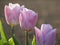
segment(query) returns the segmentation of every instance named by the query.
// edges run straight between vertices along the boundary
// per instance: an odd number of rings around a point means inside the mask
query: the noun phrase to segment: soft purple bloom
[[[5,16],[7,23],[7,24],[12,25],[14,25],[19,24],[19,20],[20,10],[20,5],[17,3],[14,4],[10,3],[8,4],[10,5],[5,5],[4,10]]]
[[[35,26],[35,31],[36,37],[37,45],[55,45],[56,41],[56,29],[53,29],[51,25],[49,24],[42,24],[41,27],[41,29],[39,29],[36,27]]]
[[[32,10],[26,8],[22,8],[24,9],[22,10],[20,16],[19,17],[20,27],[27,30],[33,29],[37,22],[38,17],[37,13],[36,13]]]

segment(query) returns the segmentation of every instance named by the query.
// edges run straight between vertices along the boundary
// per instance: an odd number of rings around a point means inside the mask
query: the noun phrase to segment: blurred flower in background
[[[32,10],[25,8],[24,7],[20,14],[19,18],[20,26],[22,29],[28,30],[33,29],[37,22],[38,18],[38,14],[36,13]]]
[[[42,24],[41,27],[41,29],[39,29],[36,27],[35,26],[35,31],[36,37],[37,45],[55,45],[56,41],[56,29],[53,29],[51,25],[49,24]]]
[[[5,5],[4,10],[6,20],[7,24],[11,25],[15,25],[19,24],[19,20],[20,10],[20,5],[17,3],[14,4],[10,3],[8,4],[10,5]]]

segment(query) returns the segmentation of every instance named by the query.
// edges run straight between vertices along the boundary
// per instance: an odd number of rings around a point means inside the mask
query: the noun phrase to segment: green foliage
[[[9,45],[15,45],[15,44],[12,37],[9,39]]]
[[[0,22],[0,45],[8,45],[7,41],[8,43],[8,41],[5,33],[3,29],[1,19]]]
[[[34,36],[32,41],[32,45],[37,45],[36,42],[36,37]]]
[[[0,45],[20,45],[14,35],[12,36],[13,37],[8,40],[4,30],[3,29],[1,19],[0,22]]]

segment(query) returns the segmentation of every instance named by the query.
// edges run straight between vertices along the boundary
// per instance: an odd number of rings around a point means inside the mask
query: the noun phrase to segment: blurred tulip
[[[53,29],[51,25],[49,24],[42,24],[41,27],[41,29],[39,29],[36,27],[35,26],[35,31],[36,37],[37,45],[55,45],[56,41],[56,29]]]
[[[19,24],[19,20],[20,10],[20,5],[17,3],[14,4],[10,3],[8,4],[10,5],[5,5],[4,10],[6,20],[7,24],[11,25],[15,25]]]
[[[22,11],[21,12],[21,13],[19,17],[20,26],[23,30],[24,29],[28,30],[33,29],[37,22],[38,17],[37,13],[36,13],[33,11],[29,9],[25,8],[24,7]]]

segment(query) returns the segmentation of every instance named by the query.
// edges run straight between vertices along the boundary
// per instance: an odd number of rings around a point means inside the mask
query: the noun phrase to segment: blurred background
[[[60,1],[58,0],[0,0],[0,19],[2,20],[3,24],[3,26],[8,37],[9,39],[11,36],[11,30],[9,26],[10,25],[7,25],[4,15],[4,6],[9,4],[10,3],[19,3],[21,5],[25,5],[25,7],[26,7],[33,10],[38,13],[38,18],[37,27],[39,27],[40,29],[41,24],[46,23],[46,24],[50,24],[55,28],[57,29],[56,44],[56,45],[60,45]],[[18,41],[21,41],[21,45],[25,45],[25,31],[21,30],[19,26],[20,25],[17,25],[14,30],[15,35],[16,33],[16,39],[17,37]],[[30,41],[33,41],[32,40],[34,34],[34,31],[30,31],[29,34]],[[30,43],[31,43],[32,42],[30,42]]]

